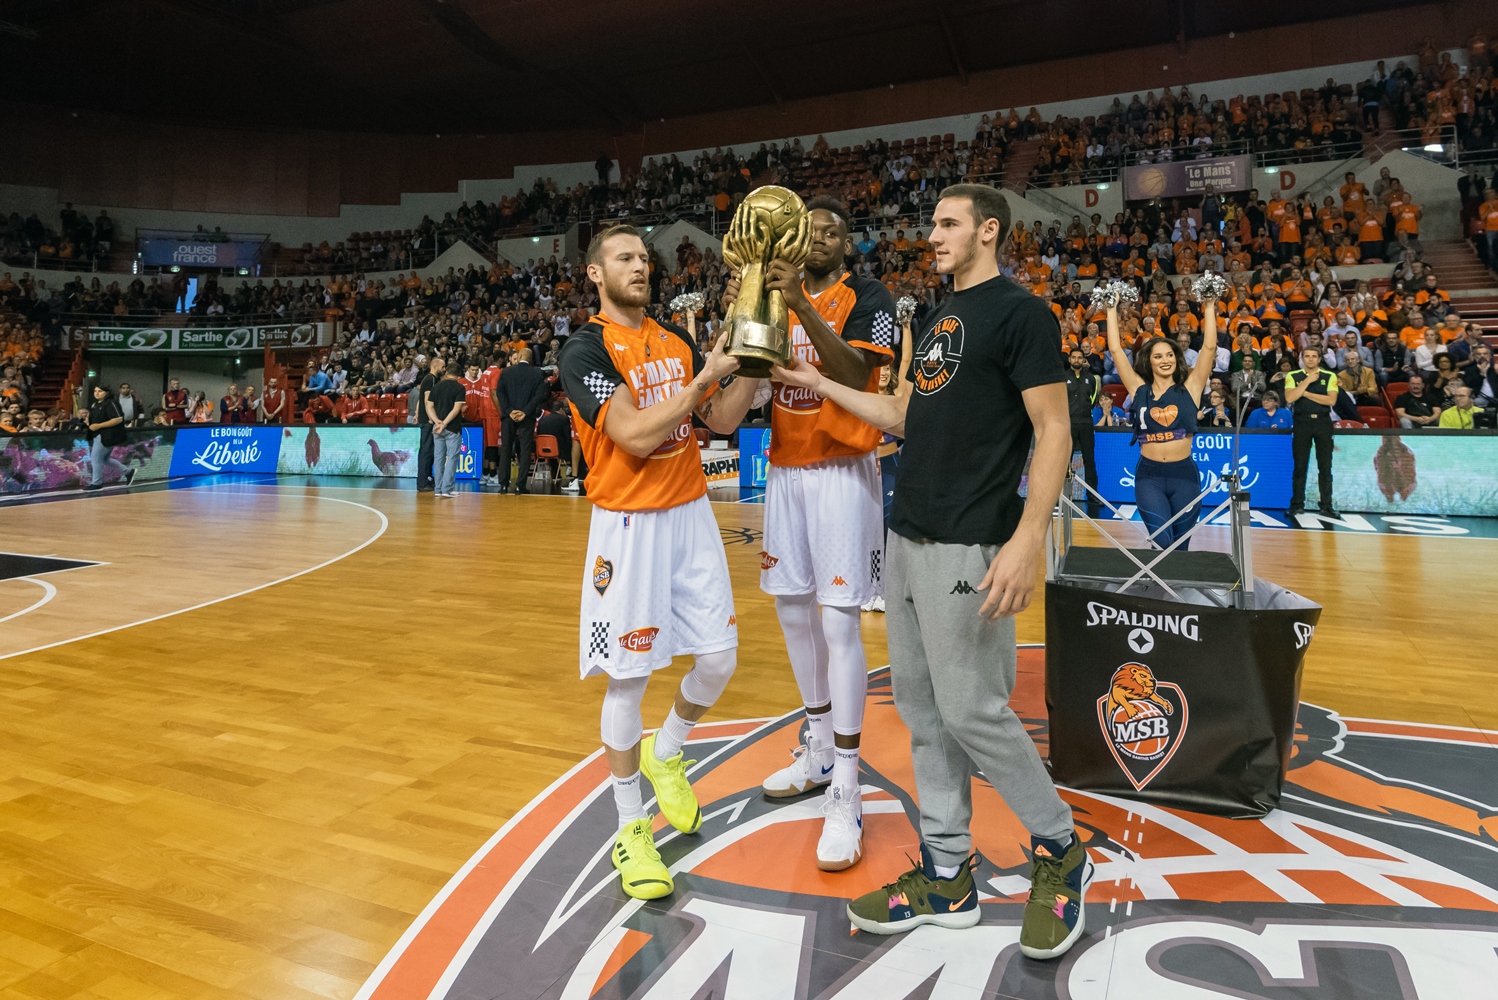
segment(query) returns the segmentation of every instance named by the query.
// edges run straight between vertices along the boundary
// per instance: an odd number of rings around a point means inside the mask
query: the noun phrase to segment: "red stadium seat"
[[[1359,421],[1349,420],[1338,420],[1334,422],[1334,426],[1338,428],[1358,429],[1362,429],[1369,426]]]
[[[1111,398],[1115,406],[1123,406],[1128,397],[1127,391],[1123,385],[1119,384],[1107,384],[1102,387],[1103,391]]]
[[[537,434],[535,438],[535,446],[534,450],[536,458],[544,460],[560,458],[559,444],[556,436],[547,434]]]
[[[1408,382],[1390,382],[1384,388],[1383,393],[1387,409],[1391,415],[1396,412],[1395,401],[1408,390]]]
[[[706,448],[712,438],[712,432],[706,428],[693,428],[697,441],[700,448]]]
[[[1368,423],[1375,418],[1382,418],[1386,420],[1390,419],[1391,413],[1383,407],[1377,406],[1358,406],[1359,417],[1363,422]]]
[[[1383,415],[1375,415],[1371,414],[1365,417],[1365,423],[1369,428],[1384,429],[1390,429],[1394,427],[1394,422],[1390,417]]]

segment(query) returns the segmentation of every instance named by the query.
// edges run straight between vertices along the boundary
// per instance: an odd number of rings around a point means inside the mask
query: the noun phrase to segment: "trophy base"
[[[740,364],[737,374],[753,378],[770,378],[772,365],[785,365],[789,363],[789,336],[785,331],[771,325],[749,321],[741,321],[734,326],[726,353],[739,360]]]

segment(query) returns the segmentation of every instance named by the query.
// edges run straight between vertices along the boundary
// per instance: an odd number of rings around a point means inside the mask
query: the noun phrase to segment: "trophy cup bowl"
[[[770,375],[772,365],[789,365],[791,354],[788,311],[781,292],[765,290],[766,271],[771,261],[780,258],[798,267],[804,261],[810,242],[810,222],[802,199],[791,190],[771,184],[752,190],[738,207],[723,242],[723,257],[739,275],[740,291],[727,316],[728,341],[725,351],[740,361],[739,373],[747,377],[764,378]]]

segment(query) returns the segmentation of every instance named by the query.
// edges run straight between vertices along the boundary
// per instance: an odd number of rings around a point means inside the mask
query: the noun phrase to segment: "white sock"
[[[681,719],[673,706],[656,736],[654,750],[657,760],[665,761],[680,752],[696,722]]]
[[[952,879],[956,877],[961,869],[961,865],[955,866],[947,866],[933,865],[933,869],[938,878],[945,879]]]
[[[859,748],[849,748],[835,747],[834,752],[834,758],[832,784],[837,787],[848,789],[855,789],[860,787],[858,775],[860,752]]]
[[[824,753],[833,746],[834,738],[832,715],[830,711],[817,715],[807,714],[809,738],[814,741],[818,750]]]
[[[613,776],[612,788],[621,827],[648,816],[642,802],[641,773],[637,770],[634,774],[626,778]]]

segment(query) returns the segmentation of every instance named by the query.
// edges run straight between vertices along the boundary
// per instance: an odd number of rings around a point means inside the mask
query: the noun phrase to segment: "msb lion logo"
[[[592,584],[600,596],[604,595],[612,580],[614,569],[612,562],[603,558],[602,556],[597,556],[592,573]]]
[[[1121,666],[1112,677],[1108,694],[1098,699],[1098,719],[1113,755],[1136,789],[1141,791],[1156,777],[1179,748],[1186,731],[1188,712],[1185,695],[1177,685],[1157,680],[1148,666],[1134,661]]]

